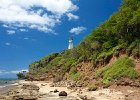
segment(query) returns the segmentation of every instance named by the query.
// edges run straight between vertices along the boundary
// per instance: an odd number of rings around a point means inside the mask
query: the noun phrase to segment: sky
[[[74,36],[73,37],[73,41],[75,46],[79,44],[84,38],[92,32],[92,30],[99,26],[103,22],[108,19],[111,15],[117,11],[121,5],[122,0],[1,0],[0,7],[0,78],[11,78],[16,77],[16,73],[23,70],[28,70],[28,66],[33,62],[38,60],[43,57],[51,53],[60,52],[68,48],[68,40],[70,35]]]

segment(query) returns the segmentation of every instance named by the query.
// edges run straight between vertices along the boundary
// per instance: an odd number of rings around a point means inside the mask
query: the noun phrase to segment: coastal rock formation
[[[4,95],[3,94],[3,98],[7,98],[4,100],[37,100],[37,99],[39,96],[39,87],[37,85],[31,84],[24,84],[22,85],[18,85],[20,86],[16,87],[13,89],[9,91]],[[1,97],[2,99],[2,96]]]
[[[59,94],[59,96],[67,96],[67,93],[65,91],[61,91]]]

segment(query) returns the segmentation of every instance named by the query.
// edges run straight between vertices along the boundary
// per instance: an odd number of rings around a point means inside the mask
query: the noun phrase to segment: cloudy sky
[[[15,77],[15,73],[19,72],[21,70],[28,70],[28,65],[37,60],[48,54],[55,52],[59,52],[65,49],[67,49],[68,45],[68,39],[71,33],[74,38],[74,44],[75,46],[86,36],[95,28],[99,25],[104,21],[109,18],[110,15],[117,11],[120,6],[121,0],[1,0],[0,7],[0,77]]]

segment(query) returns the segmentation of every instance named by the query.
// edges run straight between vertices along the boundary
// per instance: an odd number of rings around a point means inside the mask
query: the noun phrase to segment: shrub
[[[64,71],[69,71],[70,67],[74,64],[76,63],[76,59],[68,59],[65,64],[63,68]]]
[[[134,57],[138,57],[140,54],[140,50],[137,48],[136,48],[132,50],[132,54]]]
[[[134,65],[132,60],[127,57],[122,57],[120,58],[108,69],[104,72],[103,79],[103,83],[106,84],[107,84],[116,79],[118,79],[122,77],[127,77],[131,79],[138,78],[139,76],[138,72],[134,69]]]
[[[103,49],[107,49],[107,50],[111,48],[112,48],[113,45],[111,41],[106,41],[108,42],[105,42],[102,46]]]
[[[70,78],[75,81],[77,81],[80,77],[80,72],[75,72],[77,73],[72,73],[70,74]]]
[[[99,88],[94,84],[93,84],[88,87],[88,91],[95,91]]]
[[[108,70],[110,66],[106,66],[102,68],[101,68],[96,71],[96,77],[103,77],[103,76],[107,70]]]
[[[20,79],[26,79],[27,77],[27,72],[26,71],[22,71],[16,74],[19,80]]]
[[[106,52],[102,52],[97,56],[97,60],[102,59],[106,60],[104,59],[106,59],[114,53],[112,52],[114,51],[110,50]]]

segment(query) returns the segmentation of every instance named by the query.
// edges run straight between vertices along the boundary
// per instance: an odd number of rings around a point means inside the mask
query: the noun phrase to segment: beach
[[[73,88],[62,86],[62,87],[60,86],[58,87],[54,85],[54,83],[46,81],[32,81],[34,82],[28,81],[20,81],[16,83],[17,84],[10,87],[6,87],[0,90],[1,91],[5,90],[4,91],[3,93],[1,92],[0,100],[127,100],[126,98],[130,98],[128,100],[140,100],[139,98],[140,89],[134,89],[130,87],[129,89],[127,86],[127,89],[122,89],[122,87],[116,89],[110,88],[103,89],[99,89],[96,91],[88,91],[86,87],[71,87]],[[59,96],[60,92],[61,92],[64,91],[68,94],[65,96]]]
[[[15,88],[17,84],[17,80],[15,79],[0,79],[0,94],[2,94],[8,92],[10,90]]]

